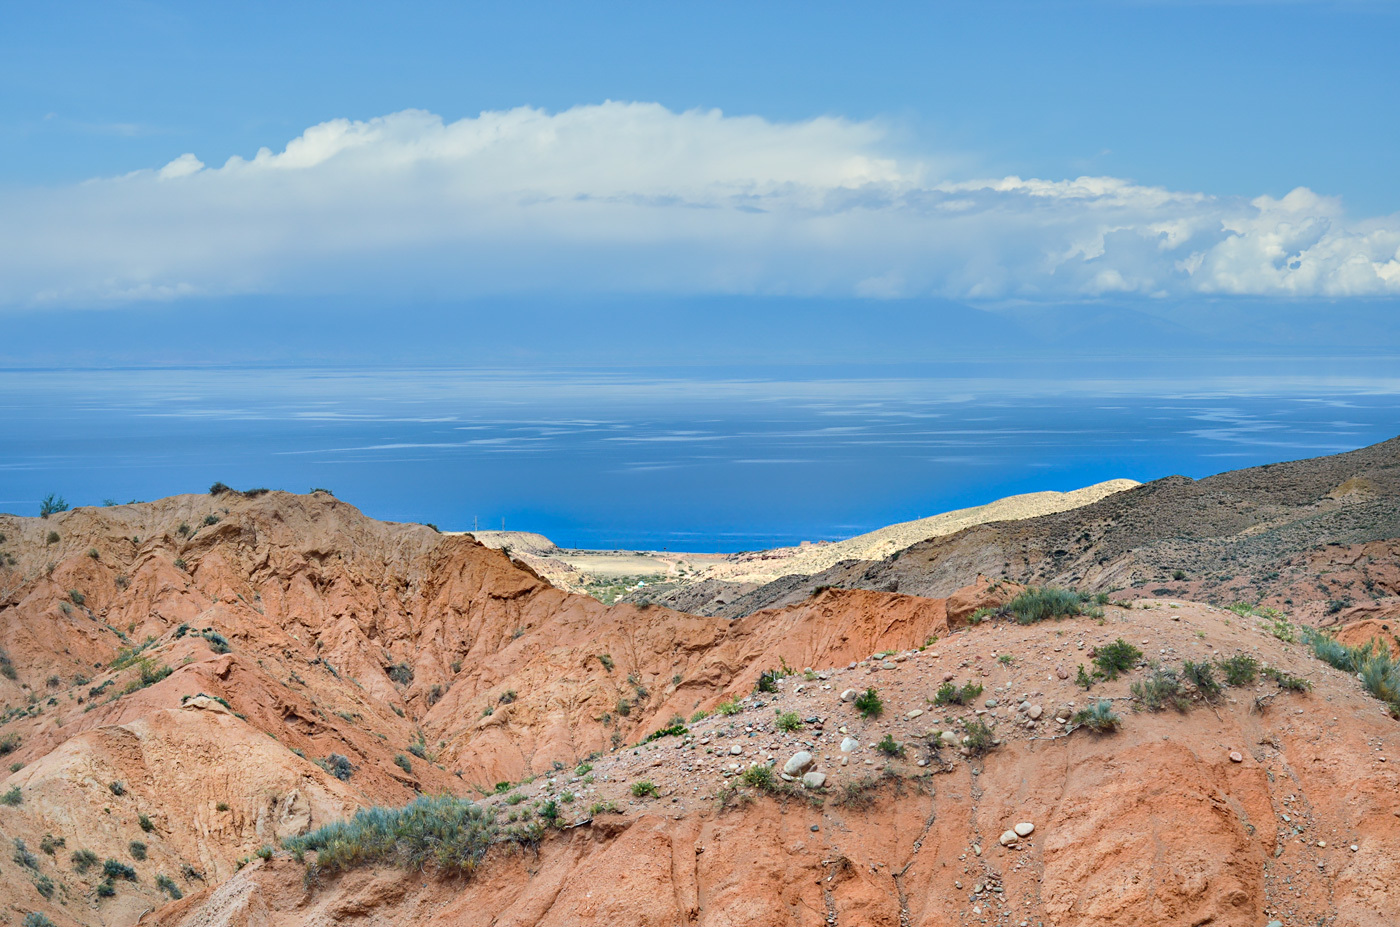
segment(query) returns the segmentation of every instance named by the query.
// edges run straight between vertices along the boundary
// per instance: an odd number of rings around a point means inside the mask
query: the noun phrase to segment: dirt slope
[[[146,919],[163,927],[332,924],[533,925],[975,925],[993,923],[1110,927],[1131,925],[1257,927],[1268,922],[1383,927],[1400,907],[1400,809],[1397,723],[1351,679],[1236,615],[1199,605],[1150,601],[1128,610],[1110,607],[1103,623],[1084,618],[1026,628],[1000,622],[964,629],[929,646],[821,668],[815,679],[788,676],[775,693],[748,697],[741,712],[693,724],[690,733],[599,758],[586,778],[568,770],[488,800],[506,811],[565,795],[563,829],[548,834],[536,850],[501,850],[468,882],[378,867],[304,883],[305,867],[284,856],[255,863],[228,881]],[[1214,707],[1196,703],[1186,712],[1134,713],[1128,690],[1144,668],[1085,693],[1060,674],[1119,636],[1167,663],[1243,654],[1312,680],[1312,693],[1287,693],[1262,680],[1230,688]],[[775,762],[779,768],[800,749],[809,751],[826,784],[775,795],[739,783],[735,771]],[[982,758],[943,746],[941,732],[975,717],[992,724],[1001,744]],[[1123,726],[1106,735],[1057,721],[1093,698],[1110,698]],[[971,706],[935,707],[930,696],[948,678],[986,687]],[[885,711],[866,720],[839,693],[877,686]],[[790,711],[808,720],[795,732],[776,730],[774,711]],[[874,749],[886,734],[902,747],[902,757]],[[1028,837],[1000,836],[1020,822],[1035,825]],[[632,785],[655,784],[656,796],[635,797]],[[605,801],[617,812],[589,811]]]
[[[13,768],[0,792],[18,788],[18,805],[0,805],[0,835],[31,847],[62,838],[63,848],[36,858],[32,881],[7,887],[18,896],[46,900],[49,914],[85,923],[129,923],[133,914],[163,900],[156,876],[174,879],[182,892],[224,878],[261,846],[343,815],[363,803],[401,804],[419,793],[489,791],[495,782],[518,779],[634,742],[677,717],[751,690],[763,667],[788,662],[848,660],[879,646],[911,646],[947,628],[943,603],[855,591],[738,624],[659,608],[609,607],[556,589],[499,551],[415,525],[383,524],[328,495],[181,496],[150,504],[79,510],[41,519],[0,519],[8,565],[0,575],[0,636],[9,675],[0,674],[1,737]],[[80,850],[135,865],[140,878],[109,899],[97,895],[101,871],[77,872],[69,856]],[[47,878],[58,895],[42,899],[38,887]]]
[[[607,602],[620,595],[623,601],[661,605],[698,614],[718,614],[728,602],[780,577],[814,574],[848,559],[878,560],[915,543],[988,522],[1022,519],[1078,508],[1140,484],[1120,478],[1069,492],[1046,491],[1011,496],[985,504],[893,525],[840,541],[805,542],[798,546],[728,554],[617,550],[563,550],[542,535],[526,532],[480,531],[471,535],[490,548],[505,549],[559,588],[590,594]]]
[[[800,600],[821,584],[934,596],[946,595],[978,573],[1032,584],[1047,583],[1091,590],[1125,589],[1136,595],[1171,595],[1218,603],[1240,600],[1296,610],[1314,622],[1329,614],[1347,620],[1351,609],[1395,611],[1400,546],[1400,442],[1399,438],[1349,453],[1228,472],[1196,481],[1177,475],[1114,494],[1083,508],[1021,521],[982,525],[917,544],[882,561],[849,561],[815,575],[785,577],[733,600],[714,613],[732,616]]]
[[[421,526],[378,523],[328,495],[220,494],[0,521],[1,748],[14,766],[0,786],[0,836],[14,851],[0,888],[0,920],[40,912],[60,925],[413,923],[906,924],[1040,923],[1057,925],[1256,924],[1276,910],[1293,923],[1382,924],[1396,870],[1395,724],[1357,684],[1247,620],[1203,606],[1110,608],[1103,621],[965,626],[975,608],[1006,601],[1018,586],[978,581],[945,599],[840,587],[736,620],[630,605],[612,607],[555,588],[502,552]],[[472,881],[370,868],[305,886],[304,872],[277,844],[368,805],[400,806],[422,792],[472,796],[528,819],[555,797],[567,828],[546,833],[536,852],[497,850]],[[1100,738],[1051,720],[1069,701],[1085,704],[1072,675],[1097,647],[1119,635],[1167,661],[1243,652],[1313,680],[1312,694],[1278,694],[1262,681],[1184,714],[1132,714],[1126,688],[1145,671],[1095,687],[1127,718],[1122,733]],[[732,784],[748,762],[783,762],[805,745],[830,785],[780,800]],[[1004,744],[983,759],[934,746],[934,735],[966,718],[990,721]],[[929,700],[944,678],[981,680],[987,689],[976,706],[934,709]],[[691,722],[689,734],[643,743],[648,734],[736,699],[743,710]],[[840,694],[872,685],[882,692],[884,715],[865,721]],[[1015,850],[1001,850],[996,836],[1017,820],[1034,820],[1038,832]],[[795,667],[775,694],[752,695],[763,671]],[[1391,633],[1388,617],[1373,613],[1342,634]],[[872,746],[887,733],[905,746],[904,758],[888,758]],[[798,714],[797,730],[777,730],[778,710]],[[640,780],[655,782],[659,797],[633,796]]]

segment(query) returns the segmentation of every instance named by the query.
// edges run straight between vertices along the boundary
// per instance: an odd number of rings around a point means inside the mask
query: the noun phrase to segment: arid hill
[[[332,496],[225,492],[30,518],[0,517],[1,748],[13,766],[0,788],[0,835],[13,851],[0,903],[12,923],[212,925],[295,924],[1027,924],[1076,925],[1326,923],[1388,925],[1400,868],[1396,720],[1354,675],[1319,662],[1291,624],[1185,602],[1141,601],[1088,616],[1025,625],[986,616],[1021,593],[1020,585],[970,576],[946,598],[840,588],[735,620],[598,601],[558,590],[503,552],[421,526],[375,522]],[[399,808],[422,794],[471,798],[488,840],[471,872],[449,866],[444,835],[423,834],[424,859],[405,866],[413,834],[403,834],[395,859],[360,854],[338,869],[296,841],[365,807]],[[1179,709],[1147,712],[1132,687],[1152,677],[1149,662],[1216,661],[1248,656],[1252,673],[1216,694],[1181,685]],[[1074,684],[1119,637],[1141,651],[1114,678]],[[1094,733],[1080,712],[1100,698],[1119,716],[1118,730]],[[1384,615],[1340,630],[1351,644],[1392,633]],[[958,703],[934,704],[943,683],[985,687]]]
[[[591,594],[606,602],[619,598],[638,604],[657,604],[697,614],[721,613],[725,604],[779,578],[814,574],[847,560],[878,560],[920,541],[951,534],[974,525],[1028,518],[1075,509],[1140,484],[1119,478],[1068,492],[1046,491],[1014,495],[980,505],[887,526],[845,540],[808,542],[795,546],[726,554],[661,551],[561,549],[541,534],[516,531],[476,531],[471,535],[486,546],[505,550],[559,588]]]
[[[1010,522],[984,524],[916,544],[881,560],[851,560],[816,574],[787,576],[706,611],[731,617],[800,600],[822,585],[871,589],[940,597],[965,584],[968,576],[980,574],[1031,584],[1047,583],[1132,596],[1173,596],[1220,604],[1240,601],[1285,609],[1322,624],[1394,612],[1400,592],[1400,438],[1348,453],[1233,471],[1195,481],[1177,475],[1154,481],[1070,511]]]

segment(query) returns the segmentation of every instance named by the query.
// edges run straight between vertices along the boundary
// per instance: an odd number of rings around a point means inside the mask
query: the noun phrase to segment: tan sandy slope
[[[1045,491],[1011,496],[981,505],[892,525],[837,542],[822,542],[728,555],[659,551],[560,549],[544,535],[528,532],[478,531],[472,535],[487,547],[504,548],[556,585],[574,591],[594,592],[613,580],[652,577],[681,588],[709,580],[731,583],[760,585],[786,575],[817,573],[845,560],[879,560],[920,541],[952,534],[974,525],[1031,518],[1075,509],[1139,485],[1133,480],[1115,479],[1068,492]]]

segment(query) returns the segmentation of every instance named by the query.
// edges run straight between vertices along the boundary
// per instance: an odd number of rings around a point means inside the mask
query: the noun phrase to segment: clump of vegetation
[[[0,756],[5,756],[11,754],[22,745],[22,738],[18,733],[10,732],[0,738]]]
[[[98,856],[90,850],[86,849],[80,849],[73,852],[70,856],[70,861],[75,872],[81,874],[85,874],[90,868],[98,863]]]
[[[147,845],[141,841],[134,840],[129,842],[129,852],[132,857],[138,861],[144,861],[147,857]]]
[[[1293,692],[1311,691],[1312,685],[1308,680],[1271,667],[1265,667],[1262,671],[1264,676],[1277,684],[1281,690]]]
[[[17,679],[17,672],[7,652],[0,648],[0,675],[8,679],[13,680]]]
[[[1184,661],[1182,668],[1182,675],[1196,690],[1199,696],[1206,702],[1213,702],[1219,697],[1223,690],[1221,683],[1215,678],[1213,666],[1208,662],[1202,662]]]
[[[55,856],[57,849],[66,845],[66,839],[60,837],[56,838],[51,834],[45,834],[41,841],[40,847],[41,851],[50,856]]]
[[[687,733],[687,729],[684,723],[677,719],[673,719],[672,723],[666,727],[655,731],[646,737],[643,743],[649,743],[664,737],[673,736],[682,736]]]
[[[40,518],[47,519],[50,515],[64,512],[69,510],[69,505],[63,497],[50,492],[40,503]]]
[[[610,654],[605,653],[597,655],[600,663],[608,673],[614,672],[615,663]]]
[[[406,773],[412,775],[412,765],[410,760],[403,754],[397,754],[394,758],[394,763],[402,769]]]
[[[882,753],[888,756],[903,756],[905,752],[905,747],[894,739],[891,734],[886,733],[883,739],[877,743],[877,749]]]
[[[319,766],[339,780],[348,781],[358,768],[346,757],[337,753],[332,753],[322,760],[316,761]]]
[[[125,784],[120,780],[116,780],[109,783],[109,791],[115,796],[123,796],[126,792]]]
[[[870,687],[855,697],[853,705],[859,711],[863,718],[869,719],[877,717],[883,712],[883,703],[874,687]]]
[[[1105,699],[1097,699],[1092,704],[1076,713],[1071,720],[1076,726],[1083,726],[1098,733],[1109,733],[1117,730],[1121,723],[1121,717],[1113,712],[1111,702]]]
[[[157,664],[149,658],[141,658],[138,662],[139,670],[138,677],[128,683],[122,694],[128,694],[150,686],[165,679],[173,673],[173,668],[163,664]]]
[[[979,683],[969,681],[960,687],[948,680],[942,684],[935,694],[934,700],[936,705],[969,705],[983,693],[983,686]]]
[[[795,712],[784,712],[777,715],[775,723],[778,730],[785,732],[794,732],[800,729],[802,725],[801,717]]]
[[[740,781],[743,785],[768,793],[783,791],[783,785],[774,777],[772,766],[760,764],[746,768],[740,776]]]
[[[160,874],[155,878],[157,888],[166,894],[173,900],[178,900],[183,897],[183,893],[174,880],[165,874]]]
[[[1169,707],[1184,712],[1190,708],[1190,702],[1183,691],[1180,676],[1172,669],[1165,667],[1156,667],[1148,678],[1132,684],[1130,693],[1139,701],[1135,707],[1155,712]]]
[[[110,880],[122,879],[133,882],[137,881],[136,871],[131,866],[114,859],[106,859],[103,864],[103,875]]]
[[[1009,602],[1000,610],[1002,614],[1012,617],[1018,624],[1027,625],[1050,619],[1081,616],[1087,614],[1093,617],[1101,616],[1102,612],[1094,608],[1085,608],[1087,596],[1073,591],[1051,587],[1028,588]]]
[[[979,719],[972,719],[963,721],[964,732],[963,745],[974,756],[981,756],[991,751],[996,745],[996,740],[994,732],[986,723]]]
[[[402,808],[372,807],[358,811],[351,819],[329,824],[307,834],[286,840],[284,846],[295,854],[317,851],[315,871],[332,873],[369,865],[390,865],[414,870],[432,865],[447,874],[471,875],[493,844],[503,839],[492,809],[449,795],[420,797]]]
[[[148,833],[154,831],[154,824],[147,814],[141,812],[138,816],[138,824],[143,831]]]
[[[1251,684],[1257,679],[1260,669],[1259,661],[1245,654],[1236,654],[1218,662],[1224,674],[1226,685],[1238,687]]]
[[[1093,662],[1101,673],[1109,680],[1116,679],[1120,674],[1130,671],[1142,657],[1142,651],[1120,638],[1115,641],[1097,649]]]
[[[68,592],[69,597],[73,604],[80,606],[85,605],[85,595],[80,591],[76,589],[73,589]]]
[[[717,708],[718,713],[723,716],[732,716],[737,714],[742,711],[742,705],[732,697],[720,703]]]
[[[224,654],[230,652],[231,646],[228,640],[221,634],[211,629],[202,633],[201,636],[210,646],[214,653],[219,654]]]
[[[391,681],[399,685],[406,686],[410,685],[414,678],[414,672],[411,666],[404,662],[393,664],[386,668],[386,673]]]
[[[31,851],[28,850],[24,840],[15,837],[13,842],[14,852],[12,857],[14,862],[21,867],[36,870],[38,869],[38,860]]]
[[[632,784],[630,791],[633,796],[638,798],[647,797],[655,797],[659,795],[658,787],[654,783],[643,780]]]

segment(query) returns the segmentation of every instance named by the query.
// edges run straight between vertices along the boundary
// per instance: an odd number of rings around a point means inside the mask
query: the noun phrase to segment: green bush
[[[739,713],[742,709],[742,705],[735,699],[731,697],[718,705],[716,709],[721,716],[731,716]]]
[[[1236,654],[1218,662],[1225,677],[1225,684],[1236,687],[1252,684],[1258,677],[1260,666],[1259,661],[1245,654]]]
[[[1093,661],[1100,672],[1109,680],[1116,679],[1120,674],[1130,671],[1142,656],[1142,651],[1120,638],[1112,643],[1098,648]]]
[[[131,856],[138,861],[144,861],[147,857],[147,847],[144,842],[134,840],[129,843],[129,851]]]
[[[1139,702],[1135,707],[1155,712],[1170,707],[1183,712],[1189,709],[1190,703],[1183,692],[1180,677],[1174,670],[1164,667],[1156,667],[1148,678],[1132,684],[1130,691]]]
[[[799,715],[795,712],[782,712],[777,717],[775,723],[778,730],[785,732],[793,732],[798,730],[802,727],[802,722]]]
[[[1281,690],[1293,692],[1311,691],[1312,685],[1308,680],[1271,667],[1265,667],[1262,671],[1264,676],[1277,684]]]
[[[740,776],[740,782],[744,785],[767,792],[774,791],[779,788],[778,780],[774,777],[772,767],[760,764],[748,767]]]
[[[16,806],[20,804],[22,800],[21,791],[17,785],[0,796],[0,803],[10,806]]]
[[[176,883],[167,874],[159,874],[156,878],[156,884],[157,888],[165,893],[173,900],[177,900],[183,897],[183,893]]]
[[[29,912],[25,917],[22,923],[24,927],[55,927],[54,922],[45,915],[39,912]],[[41,888],[41,894],[44,894],[46,898],[51,896],[53,891],[51,882],[50,881],[48,892],[44,893]]]
[[[105,879],[96,887],[96,894],[101,898],[106,898],[114,896],[116,892],[115,885],[111,879]]]
[[[877,717],[883,712],[883,704],[875,688],[871,687],[857,695],[854,701],[854,706],[864,718],[869,719]]]
[[[1083,597],[1078,593],[1068,590],[1050,587],[1027,589],[1004,606],[1002,612],[1014,618],[1018,624],[1026,625],[1049,619],[1079,616],[1085,614]]]
[[[0,756],[10,755],[22,745],[22,737],[17,733],[12,732],[0,737]]]
[[[450,795],[420,797],[400,809],[375,807],[359,810],[351,819],[329,824],[302,836],[288,839],[283,846],[294,853],[317,852],[316,866],[321,872],[336,872],[364,866],[389,865],[412,870],[432,865],[447,874],[471,875],[493,844],[503,839],[493,810]]]
[[[669,726],[655,731],[646,737],[643,743],[649,743],[664,737],[673,736],[682,736],[687,733],[687,729],[684,723],[680,722],[675,722]]]
[[[90,850],[84,849],[76,850],[71,854],[70,859],[73,868],[77,873],[82,874],[86,873],[90,868],[98,863],[98,856]]]
[[[126,791],[125,784],[120,780],[116,780],[109,783],[109,791],[115,796],[119,797],[125,795]]]
[[[1223,690],[1221,683],[1215,678],[1212,665],[1206,662],[1198,663],[1190,661],[1184,661],[1182,669],[1182,676],[1191,683],[1203,700],[1211,703],[1218,698]]]
[[[964,720],[963,724],[964,730],[963,746],[967,748],[972,755],[981,756],[991,751],[997,745],[994,733],[988,725],[979,719]]]
[[[904,756],[905,750],[903,745],[894,740],[891,734],[887,733],[882,740],[878,742],[877,749],[882,753],[889,756]]]
[[[632,795],[639,798],[644,797],[655,797],[659,796],[659,791],[656,785],[649,781],[641,781],[633,783],[630,790]]]
[[[103,864],[103,874],[108,880],[124,879],[128,881],[137,881],[136,871],[130,866],[115,859],[106,859]]]
[[[1105,699],[1098,699],[1086,708],[1079,711],[1073,716],[1072,721],[1075,725],[1086,727],[1098,733],[1107,733],[1116,731],[1121,724],[1121,718],[1113,712],[1111,702]]]
[[[49,493],[40,503],[40,518],[46,518],[50,515],[68,511],[69,506],[64,498],[53,493]]]
[[[341,781],[348,781],[358,768],[346,757],[337,753],[332,753],[322,760],[315,761],[326,771]]]
[[[402,769],[406,773],[412,775],[412,765],[410,760],[403,754],[397,754],[394,759],[394,763]]]
[[[959,687],[950,680],[942,684],[935,694],[935,705],[968,705],[974,702],[983,692],[983,686],[979,683],[970,681]]]
[[[31,851],[28,850],[24,841],[18,837],[13,840],[14,851],[12,859],[18,865],[24,868],[38,870],[38,860]]]
[[[148,833],[154,830],[154,825],[150,818],[144,813],[140,813],[138,816],[138,824],[143,831]]]

